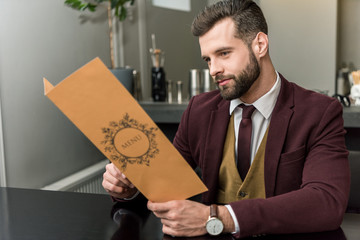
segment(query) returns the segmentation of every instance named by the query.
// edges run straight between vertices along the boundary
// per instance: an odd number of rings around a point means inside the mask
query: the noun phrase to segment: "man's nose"
[[[209,67],[210,76],[211,75],[214,79],[218,74],[223,73],[223,69],[222,65],[218,62],[216,61],[212,61]]]

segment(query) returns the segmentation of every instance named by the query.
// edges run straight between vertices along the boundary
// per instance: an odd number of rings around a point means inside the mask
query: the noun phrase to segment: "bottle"
[[[336,84],[336,93],[339,95],[344,96],[348,96],[350,93],[350,85],[349,76],[349,72],[348,68],[344,67],[338,71],[338,74]]]
[[[176,84],[177,90],[177,101],[180,105],[181,104],[183,100],[181,99],[183,99],[182,96],[182,90],[183,82],[181,81],[177,81],[177,86]]]
[[[172,82],[173,81],[169,80],[167,82],[167,101],[168,103],[172,103],[173,98],[172,95]]]
[[[161,67],[152,67],[152,95],[153,101],[157,102],[158,101],[165,101],[166,99],[166,81],[164,69]]]
[[[190,69],[189,74],[189,98],[190,98],[201,93],[201,70],[197,69]]]

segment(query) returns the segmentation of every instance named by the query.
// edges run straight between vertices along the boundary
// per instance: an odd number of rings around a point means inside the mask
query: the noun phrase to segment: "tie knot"
[[[243,120],[244,118],[246,119],[250,119],[255,109],[256,108],[252,105],[247,106],[243,104],[240,104],[239,107],[241,107],[243,110],[242,116]]]

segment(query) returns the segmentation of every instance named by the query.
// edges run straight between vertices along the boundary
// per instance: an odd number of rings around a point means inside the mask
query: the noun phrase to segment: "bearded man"
[[[161,203],[148,202],[147,206],[163,222],[163,233],[175,236],[196,236],[206,234],[217,235],[223,233],[231,233],[237,238],[262,234],[274,234],[327,231],[340,227],[346,207],[350,185],[349,169],[342,115],[342,107],[337,100],[305,89],[287,80],[275,70],[270,57],[267,23],[260,8],[251,0],[224,0],[204,9],[195,19],[192,26],[192,33],[199,38],[202,57],[207,63],[218,90],[198,95],[192,98],[183,116],[173,144],[192,167],[200,167],[202,174],[202,179],[210,191],[203,193],[201,203],[188,200],[172,201]],[[141,194],[136,195],[136,190],[121,172],[113,164],[109,164],[104,175],[103,187],[115,198],[142,198]],[[249,138],[244,140],[247,133]]]

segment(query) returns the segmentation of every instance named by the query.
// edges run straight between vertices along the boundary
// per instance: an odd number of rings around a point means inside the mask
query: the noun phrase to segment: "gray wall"
[[[99,11],[97,16],[90,21],[85,20],[85,15],[80,19],[80,13],[63,5],[64,0],[16,0],[0,0],[0,90],[2,117],[4,154],[7,177],[7,185],[12,187],[38,188],[43,186],[104,158],[93,146],[55,106],[50,100],[45,97],[43,91],[42,78],[46,77],[51,83],[56,84],[79,67],[97,56],[105,61],[109,66],[109,49],[106,16],[106,11]]]
[[[337,0],[260,0],[260,6],[263,10],[269,26],[270,52],[275,68],[285,76],[289,80],[309,89],[316,90],[329,91],[329,96],[334,93],[335,85],[336,59],[337,11]]]
[[[348,64],[352,63],[356,69],[360,69],[360,6],[360,1],[356,0],[339,0],[339,14],[338,49],[338,68],[340,68],[343,63]]]

